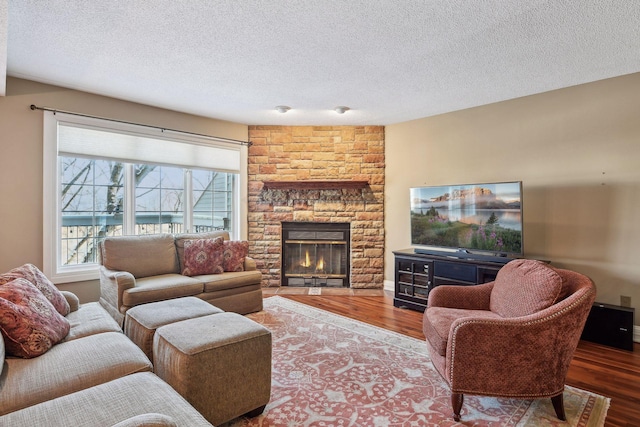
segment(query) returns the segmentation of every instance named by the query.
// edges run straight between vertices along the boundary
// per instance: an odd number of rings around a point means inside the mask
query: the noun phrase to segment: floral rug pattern
[[[235,420],[227,425],[233,427],[356,427],[487,426],[603,426],[610,399],[592,393],[566,386],[564,398],[568,423],[557,420],[550,399],[528,400],[465,396],[461,423],[456,423],[451,417],[450,394],[446,384],[432,366],[423,341],[392,332],[279,297],[265,298],[263,311],[248,316],[271,330],[273,338],[273,363],[271,399],[263,414],[256,418]]]

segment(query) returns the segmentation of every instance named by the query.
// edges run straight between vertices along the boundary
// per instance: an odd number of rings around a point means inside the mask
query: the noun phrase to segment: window
[[[239,226],[246,223],[246,209],[239,203],[246,198],[246,177],[246,147],[237,144],[213,142],[208,139],[184,135],[168,136],[160,130],[65,114],[45,112],[44,187],[44,271],[55,283],[94,279],[98,277],[98,243],[104,236],[191,232],[204,232],[212,230],[228,230],[234,238],[245,238],[247,232]]]

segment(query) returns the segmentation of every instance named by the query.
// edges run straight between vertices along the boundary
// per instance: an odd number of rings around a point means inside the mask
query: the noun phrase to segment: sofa
[[[0,339],[0,425],[13,427],[50,426],[106,426],[125,427],[158,426],[184,426],[195,427],[212,425],[176,391],[152,372],[152,364],[142,351],[123,333],[119,325],[99,303],[95,302],[80,305],[77,298],[72,293],[59,291],[66,301],[65,316],[68,332],[60,342],[55,343],[42,354],[29,358],[10,356],[4,352],[9,349],[8,338]]]
[[[198,242],[215,241],[224,242],[224,256],[244,244],[245,254],[249,243],[230,240],[228,231],[215,231],[206,233],[142,235],[107,237],[99,244],[100,264],[100,303],[122,327],[125,313],[128,309],[137,305],[169,299],[190,296],[195,296],[208,302],[223,310],[244,314],[262,310],[261,272],[257,270],[255,261],[248,256],[244,256],[244,262],[232,271],[218,271],[214,274],[188,274],[187,270],[198,273],[198,270],[188,269],[185,260],[185,247],[189,249]]]

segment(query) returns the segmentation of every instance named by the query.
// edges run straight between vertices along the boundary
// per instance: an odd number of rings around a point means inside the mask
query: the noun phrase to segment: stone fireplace
[[[328,282],[329,275],[319,273],[312,277],[304,272],[290,273],[300,277],[284,277],[291,261],[282,257],[285,246],[283,228],[293,223],[308,224],[348,224],[350,237],[346,258],[339,259],[346,271],[334,274],[345,276],[341,285],[356,288],[382,288],[384,280],[384,126],[249,126],[249,175],[248,208],[250,254],[263,274],[263,286],[338,286],[336,281]],[[306,265],[306,250],[317,246],[305,246],[303,250],[302,264]],[[320,243],[319,249],[329,249],[325,244]],[[289,240],[306,241],[302,238]]]
[[[345,287],[349,287],[350,259],[350,223],[294,222],[282,222],[281,286]]]

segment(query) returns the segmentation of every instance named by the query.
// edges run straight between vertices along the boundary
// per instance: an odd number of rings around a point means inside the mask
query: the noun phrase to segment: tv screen
[[[478,184],[419,187],[410,189],[411,211],[411,242],[413,246],[463,250],[501,256],[523,256],[522,215],[522,182],[506,182]]]

